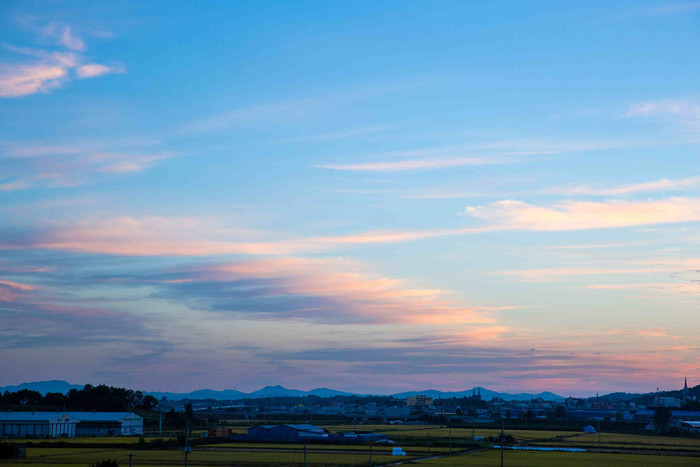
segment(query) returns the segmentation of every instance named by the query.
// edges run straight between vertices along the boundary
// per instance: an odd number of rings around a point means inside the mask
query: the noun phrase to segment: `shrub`
[[[95,464],[91,464],[90,467],[119,467],[117,460],[105,460],[98,462]]]

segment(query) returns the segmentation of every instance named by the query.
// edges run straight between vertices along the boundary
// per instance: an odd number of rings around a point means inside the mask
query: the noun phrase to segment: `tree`
[[[559,405],[555,408],[554,413],[554,417],[558,419],[562,419],[567,417],[567,413],[565,408],[563,405]]]
[[[156,407],[158,405],[158,401],[154,396],[150,395],[146,395],[142,400],[140,406],[137,408],[144,410],[149,411]]]
[[[672,417],[672,413],[670,409],[666,407],[657,407],[654,412],[654,424],[656,428],[659,432],[664,432],[670,422]]]

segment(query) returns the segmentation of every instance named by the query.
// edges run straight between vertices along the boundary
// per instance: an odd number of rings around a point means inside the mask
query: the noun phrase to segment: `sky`
[[[201,388],[251,390],[274,384],[308,390],[319,386],[364,393],[386,393],[433,388],[448,391],[480,386],[504,392],[545,391],[577,396],[616,391],[644,392],[700,384],[700,1],[473,2],[171,2],[4,1],[0,11],[0,385],[54,379],[155,391],[189,391]]]

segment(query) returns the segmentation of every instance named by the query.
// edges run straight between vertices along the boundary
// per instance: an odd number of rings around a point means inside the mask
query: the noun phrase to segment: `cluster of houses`
[[[131,412],[0,412],[0,439],[9,438],[21,438],[34,437],[38,438],[51,437],[65,437],[70,438],[82,436],[130,436],[143,434],[143,418]]]

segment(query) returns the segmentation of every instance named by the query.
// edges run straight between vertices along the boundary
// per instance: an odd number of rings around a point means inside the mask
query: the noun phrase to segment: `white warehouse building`
[[[44,437],[75,437],[77,427],[79,420],[66,413],[54,412],[0,412],[0,439],[7,438]]]
[[[143,418],[131,412],[0,412],[0,438],[53,437],[100,436],[130,436],[143,434]]]
[[[143,435],[143,418],[131,412],[66,412],[71,416],[79,420],[76,433],[77,436],[122,436]]]

